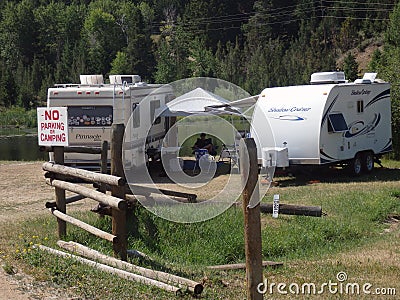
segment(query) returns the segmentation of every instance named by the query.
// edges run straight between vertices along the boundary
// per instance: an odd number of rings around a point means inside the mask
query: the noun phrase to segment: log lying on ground
[[[322,208],[318,206],[303,206],[295,205],[283,204],[279,204],[279,214],[292,215],[310,216],[317,217],[321,217],[322,215]],[[273,204],[269,204],[261,203],[260,206],[260,211],[263,213],[272,213],[273,211]]]
[[[117,267],[129,271],[137,273],[143,276],[157,280],[163,281],[167,283],[173,283],[177,284],[181,287],[186,287],[190,291],[195,294],[200,294],[203,290],[203,285],[199,283],[186,278],[160,271],[157,271],[137,266],[117,259],[103,254],[97,251],[84,246],[76,242],[72,242],[58,241],[57,243],[59,246],[72,252],[78,253],[78,254],[112,266]]]
[[[162,194],[170,196],[182,198],[186,198],[189,202],[194,203],[196,202],[197,196],[196,194],[181,192],[171,190],[161,189],[143,186],[130,184],[127,188],[127,193],[132,193],[131,188],[130,190],[129,186],[133,187],[134,191],[139,194],[146,194],[150,193],[158,194]]]
[[[111,234],[101,230],[77,219],[67,215],[55,209],[50,209],[51,213],[58,218],[78,227],[87,231],[92,234],[102,238],[109,241],[113,243],[117,243],[117,236]]]
[[[127,210],[127,204],[125,200],[102,193],[80,185],[67,182],[60,180],[54,179],[52,180],[47,177],[46,182],[47,184],[52,186],[70,191],[75,193],[80,194],[88,198],[90,198],[103,204],[108,205],[114,208],[121,210]]]
[[[72,196],[65,199],[65,203],[68,204],[76,202],[86,198],[87,197],[78,194],[73,196]],[[51,202],[49,201],[45,203],[45,207],[48,208],[55,208],[57,207],[56,202]]]
[[[81,169],[74,168],[48,162],[45,162],[42,166],[42,170],[52,172],[59,174],[75,177],[86,180],[92,182],[98,182],[115,186],[123,186],[126,184],[126,180],[124,178],[107,174],[97,173]]]
[[[177,287],[156,280],[132,273],[115,268],[87,259],[71,254],[61,251],[50,248],[42,245],[35,245],[39,249],[58,256],[62,257],[75,259],[77,261],[93,267],[105,272],[119,276],[119,277],[133,281],[139,282],[143,284],[152,285],[167,291],[176,293],[177,294],[181,292],[181,289]]]
[[[216,270],[227,270],[244,269],[246,268],[246,264],[244,263],[240,263],[236,264],[232,264],[220,265],[210,266],[206,267],[209,269]],[[269,266],[274,267],[281,266],[284,264],[281,262],[263,261],[262,264],[262,266]]]
[[[144,195],[146,196],[152,194],[162,194],[175,197],[187,199],[189,203],[196,203],[197,201],[197,196],[196,194],[181,192],[171,190],[152,188],[154,187],[149,187],[137,185],[131,185],[133,186],[136,193],[136,194],[140,195]],[[126,185],[126,194],[132,194],[132,192],[128,185]],[[93,184],[94,187],[99,189],[100,185],[96,183]],[[111,188],[109,185],[105,187],[107,190],[111,190]]]

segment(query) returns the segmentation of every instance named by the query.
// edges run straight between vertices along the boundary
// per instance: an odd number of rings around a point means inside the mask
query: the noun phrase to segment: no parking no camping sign
[[[37,107],[38,133],[38,142],[39,146],[69,146],[68,137],[68,120],[67,107]]]

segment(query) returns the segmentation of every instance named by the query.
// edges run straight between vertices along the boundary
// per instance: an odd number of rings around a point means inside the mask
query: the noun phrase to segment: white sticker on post
[[[279,210],[279,194],[275,194],[273,200],[273,210],[272,217],[274,218],[278,218]]]

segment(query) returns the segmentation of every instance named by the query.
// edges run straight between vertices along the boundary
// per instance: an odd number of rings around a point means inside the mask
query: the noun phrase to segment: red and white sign
[[[38,133],[38,142],[39,146],[68,146],[68,116],[66,107],[37,107]]]

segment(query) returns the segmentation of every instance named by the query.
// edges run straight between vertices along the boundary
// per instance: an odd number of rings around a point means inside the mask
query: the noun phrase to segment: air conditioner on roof
[[[310,83],[313,84],[320,84],[339,83],[345,83],[346,81],[344,72],[318,72],[312,74]]]

